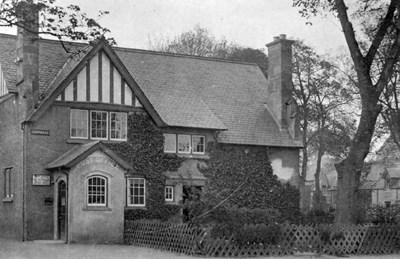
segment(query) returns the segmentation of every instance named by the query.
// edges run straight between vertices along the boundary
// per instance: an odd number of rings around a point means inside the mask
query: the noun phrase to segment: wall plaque
[[[34,175],[33,176],[33,180],[32,184],[34,185],[43,186],[49,186],[51,183],[51,179],[50,175],[40,174],[36,174]]]
[[[37,135],[46,136],[50,136],[50,130],[35,129],[31,129],[31,135]]]

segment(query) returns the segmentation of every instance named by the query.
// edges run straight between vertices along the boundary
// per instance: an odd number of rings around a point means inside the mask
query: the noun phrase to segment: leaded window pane
[[[189,135],[178,135],[178,152],[181,153],[190,153],[191,143],[191,136]]]

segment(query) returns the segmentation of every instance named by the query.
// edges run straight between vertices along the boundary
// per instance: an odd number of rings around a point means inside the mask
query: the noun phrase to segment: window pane
[[[91,206],[105,206],[106,204],[106,192],[107,188],[106,183],[106,179],[102,177],[96,176],[89,178],[87,182],[87,192],[88,198],[87,196],[88,205]]]
[[[192,137],[192,143],[193,153],[202,153],[202,155],[205,151],[205,138],[204,136],[194,135]]]
[[[12,168],[8,168],[4,169],[4,197],[13,197],[12,188]]]
[[[91,111],[91,137],[94,138],[107,139],[107,135],[108,129],[107,124],[108,126],[107,116],[108,116],[107,112],[97,111]]]
[[[87,138],[88,136],[88,126],[87,128],[88,122],[88,111],[84,110],[81,110],[71,109],[70,114],[70,137],[73,138]]]
[[[176,135],[174,134],[164,134],[164,152],[168,152],[175,153],[176,151]]]
[[[128,179],[128,205],[137,206],[144,206],[145,204],[145,179],[141,178],[130,178],[132,179]]]
[[[110,115],[110,137],[111,139],[122,140],[126,140],[127,136],[127,114],[125,113],[121,113],[111,112]]]
[[[171,186],[166,186],[165,189],[165,200],[168,201],[173,201],[173,187]]]
[[[178,135],[178,152],[181,153],[190,153],[190,148],[191,136],[189,135]]]

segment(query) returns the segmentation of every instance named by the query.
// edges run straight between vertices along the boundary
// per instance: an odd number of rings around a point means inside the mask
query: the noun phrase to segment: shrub
[[[371,219],[371,222],[375,224],[388,224],[386,223],[393,224],[399,224],[400,222],[400,204],[396,204],[389,207],[379,206],[381,205],[375,206],[369,209],[368,213]]]
[[[268,224],[270,225],[262,224],[257,224],[255,225],[245,225],[238,229],[235,236],[235,240],[241,245],[248,244],[262,244],[275,245],[279,243],[281,236],[282,231],[280,225],[276,224]]]
[[[277,224],[251,224],[241,225],[237,223],[234,222],[230,223],[218,223],[214,225],[211,231],[211,236],[214,238],[228,238],[232,236],[235,241],[240,245],[251,244],[257,244],[274,245],[278,244],[281,238],[281,225]]]
[[[209,145],[208,150],[210,154],[209,167],[201,170],[207,178],[212,179],[205,189],[205,194],[209,196],[208,200],[212,203],[216,204],[225,199],[224,205],[228,207],[233,207],[255,209],[263,209],[270,208],[280,211],[282,221],[297,222],[300,215],[299,204],[299,192],[297,188],[287,183],[282,183],[273,173],[268,154],[270,151],[264,147],[249,147],[245,149],[241,146],[217,144],[216,146]]]
[[[302,217],[301,223],[305,225],[312,225],[317,224],[315,225],[322,224],[329,224],[333,223],[334,217],[334,210],[324,211],[326,210],[310,210],[304,215]]]

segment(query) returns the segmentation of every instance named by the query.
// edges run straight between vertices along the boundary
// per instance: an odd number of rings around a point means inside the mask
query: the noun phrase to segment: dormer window
[[[205,154],[205,136],[201,135],[178,134],[164,134],[164,140],[165,138],[164,147],[164,152],[167,153],[190,154]]]
[[[91,110],[93,111],[75,109],[71,109],[70,114],[70,135],[71,139],[87,139],[104,140],[108,140],[127,141],[127,113],[121,112],[113,112],[101,111]],[[90,134],[88,134],[89,130],[90,127]],[[89,113],[90,115],[90,121],[89,118]]]

